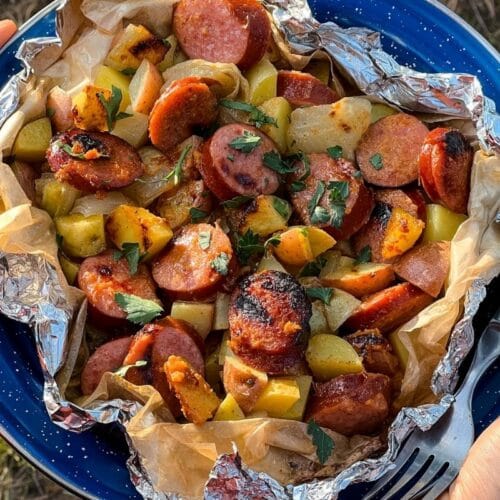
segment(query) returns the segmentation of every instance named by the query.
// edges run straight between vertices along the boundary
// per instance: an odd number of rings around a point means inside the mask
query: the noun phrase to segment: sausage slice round
[[[102,190],[106,191],[119,189],[130,184],[144,173],[144,166],[136,150],[125,141],[117,137],[106,133],[96,132],[89,132],[78,129],[74,129],[58,134],[52,139],[46,156],[50,167],[58,180],[67,182],[79,190],[93,193]]]
[[[206,127],[212,124],[217,116],[217,99],[205,79],[197,77],[188,77],[173,82],[162,94],[156,102],[150,114],[149,127],[149,134],[152,144],[162,151],[166,152],[194,134],[197,127]]]
[[[273,375],[297,374],[302,369],[307,339],[310,331],[309,322],[312,312],[311,304],[303,288],[290,274],[277,271],[267,271],[249,275],[239,282],[231,297],[229,313],[230,337],[230,345],[235,354],[241,357],[248,365]]]
[[[271,194],[277,190],[280,182],[278,174],[264,164],[264,154],[272,152],[277,153],[277,148],[271,139],[253,126],[234,123],[221,127],[215,133],[204,145],[202,149],[202,160],[199,168],[205,183],[219,200],[227,200],[238,195],[255,196],[262,194]],[[247,149],[244,144],[251,142]]]
[[[286,98],[292,106],[306,106],[328,104],[335,102],[338,98],[335,92],[329,87],[317,78],[310,74],[297,71],[280,70],[278,74],[277,89],[277,95]]]
[[[262,58],[265,54],[271,34],[271,26],[269,18],[265,10],[257,0],[181,0],[174,11],[173,24],[174,32],[184,52],[192,59],[202,59],[213,62],[236,63],[240,68],[247,69]]]
[[[202,223],[184,226],[174,238],[165,252],[152,263],[152,275],[157,284],[168,293],[172,299],[195,299],[205,298],[219,289],[224,283],[234,265],[232,245],[228,237],[220,227]]]
[[[361,139],[356,150],[356,158],[360,169],[366,181],[377,186],[388,187],[397,187],[405,185],[418,179],[418,160],[421,148],[428,132],[427,127],[418,119],[408,114],[400,113],[385,117],[372,124]]]
[[[140,264],[136,273],[132,276],[126,258],[115,260],[112,251],[107,251],[96,256],[86,258],[82,263],[78,275],[78,286],[87,296],[89,307],[89,316],[93,323],[102,326],[122,326],[126,324],[126,314],[115,300],[115,293],[123,293],[137,296],[141,298],[159,302],[155,292],[156,287],[147,268],[144,264]]]
[[[372,193],[364,184],[363,180],[355,177],[356,170],[350,161],[343,159],[333,159],[323,153],[313,153],[308,156],[310,174],[303,180],[305,188],[299,191],[291,191],[290,195],[292,203],[304,224],[309,225],[313,223],[311,219],[315,208],[311,204],[315,196],[320,193],[319,188],[323,186],[322,195],[316,205],[325,209],[332,216],[332,208],[330,196],[330,182],[348,182],[348,197],[344,200],[345,210],[340,227],[335,227],[329,222],[315,222],[315,224],[329,232],[338,240],[348,238],[362,227],[368,220],[374,206]],[[307,175],[306,168],[302,162],[298,169],[289,179],[289,187],[295,181],[299,181]]]

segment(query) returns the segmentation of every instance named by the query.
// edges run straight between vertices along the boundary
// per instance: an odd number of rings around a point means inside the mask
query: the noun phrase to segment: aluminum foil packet
[[[476,76],[461,74],[426,74],[401,66],[382,49],[379,34],[363,28],[342,28],[332,22],[320,23],[315,20],[305,0],[263,0],[264,4],[293,53],[307,56],[320,49],[330,56],[336,68],[365,94],[405,110],[472,120],[483,151],[500,153],[500,117],[496,114],[494,103],[484,95]],[[456,384],[460,365],[473,344],[472,320],[486,294],[486,281],[477,278],[466,294],[463,315],[452,331],[448,351],[435,370],[431,389],[440,398],[438,403],[402,409],[389,429],[387,450],[382,457],[358,461],[335,477],[299,485],[283,487],[268,475],[250,470],[242,463],[237,451],[219,457],[207,482],[205,493],[207,499],[228,498],[223,494],[232,493],[231,499],[248,497],[309,499],[332,498],[352,483],[375,480],[391,468],[401,443],[416,426],[423,430],[429,429],[446,411],[453,402],[452,394]],[[72,320],[71,308],[66,299],[54,267],[40,255],[28,254],[0,253],[0,313],[32,326],[45,382],[43,400],[54,423],[68,430],[83,432],[97,423],[126,422],[141,409],[140,403],[122,400],[98,402],[89,408],[82,408],[64,399],[56,381],[56,374],[65,362],[66,348]],[[43,48],[61,46],[58,37],[26,40],[17,53],[25,65],[25,70],[11,79],[0,92],[0,125],[16,110],[20,101],[20,89],[32,71],[32,63]],[[131,456],[127,463],[133,483],[144,498],[179,498],[176,494],[155,491],[147,472],[142,466],[140,457],[129,440]],[[61,29],[64,20],[61,8],[58,13],[57,30]],[[61,2],[63,8],[72,2]]]

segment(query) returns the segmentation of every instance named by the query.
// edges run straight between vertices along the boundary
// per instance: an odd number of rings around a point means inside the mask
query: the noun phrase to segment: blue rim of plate
[[[29,446],[23,446],[5,426],[0,423],[0,435],[28,461],[56,482],[73,493],[85,498],[98,498],[82,488],[77,482],[72,481],[68,478],[57,474],[49,465],[34,457],[29,451]],[[474,39],[489,56],[498,62],[500,68],[500,55],[483,37],[462,19],[446,7],[435,0],[426,0],[421,4],[427,4],[440,11],[468,34],[468,36]],[[0,58],[7,52],[18,46],[24,35],[40,22],[46,21],[54,22],[54,11],[62,4],[61,0],[55,0],[37,13],[19,28],[18,32],[0,51]],[[480,418],[487,418],[491,415],[487,413]],[[311,3],[314,6],[318,1],[312,0]],[[499,88],[495,88],[496,94],[500,92]],[[332,7],[336,2],[331,2]],[[48,32],[43,36],[49,36]],[[494,98],[497,96],[490,96]]]

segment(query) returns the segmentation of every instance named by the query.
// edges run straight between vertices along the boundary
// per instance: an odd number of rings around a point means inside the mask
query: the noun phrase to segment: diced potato
[[[360,139],[371,123],[371,104],[367,99],[360,97],[346,97],[332,104],[307,107],[294,110],[291,115],[291,121],[288,131],[288,146],[291,152],[302,151],[306,153],[319,152],[324,152],[333,144],[341,146],[345,157],[350,160],[354,160],[354,152]]]
[[[387,260],[402,254],[411,248],[419,238],[425,226],[424,222],[400,208],[393,208],[384,236],[381,251],[382,257]]]
[[[159,97],[161,88],[164,82],[160,73],[156,67],[146,59],[144,59],[130,82],[129,90],[132,108],[138,113],[149,114],[155,102]]]
[[[106,230],[111,241],[120,249],[124,243],[138,243],[142,254],[148,253],[144,260],[150,259],[164,248],[173,236],[172,230],[164,220],[144,208],[125,205],[120,205],[110,214],[106,223]]]
[[[277,126],[271,124],[262,126],[262,131],[272,139],[276,144],[281,153],[285,153],[287,149],[287,135],[290,122],[290,116],[292,112],[291,106],[286,98],[282,97],[274,97],[262,103],[260,109],[268,116],[275,119]]]
[[[215,305],[215,310],[213,323],[212,330],[225,330],[229,328],[228,316],[230,300],[230,295],[223,293],[217,293]]]
[[[348,319],[361,303],[361,301],[345,291],[338,289],[334,289],[331,301],[328,305],[325,305],[325,315],[330,329],[334,332]]]
[[[255,272],[261,272],[271,270],[283,272],[287,272],[280,262],[276,259],[272,253],[266,253],[262,258]]]
[[[312,314],[309,322],[311,334],[311,337],[315,335],[320,334],[330,333],[330,329],[325,315],[325,309],[324,304],[320,301],[315,300],[312,304]]]
[[[100,93],[107,101],[111,96],[111,91],[107,89],[98,87],[91,85],[86,85],[83,90],[73,97],[73,114],[75,126],[83,130],[96,131],[109,131],[107,119],[107,112],[99,98]]]
[[[104,216],[100,215],[84,216],[80,214],[73,214],[54,218],[57,233],[63,238],[62,243],[62,248],[65,253],[70,256],[83,258],[99,254],[106,248],[106,239],[104,227]]]
[[[280,243],[275,247],[273,247],[273,251],[277,258],[286,265],[298,266],[302,266],[314,259],[307,231],[304,227],[300,227],[291,227],[280,235]]]
[[[305,67],[303,71],[310,74],[314,76],[324,83],[325,85],[329,85],[330,75],[330,64],[328,60],[324,59],[316,59],[310,61],[308,65]]]
[[[60,182],[54,178],[44,183],[42,189],[40,207],[49,213],[52,218],[67,215],[71,210],[76,200],[81,196],[81,192],[66,182]]]
[[[18,160],[30,162],[40,162],[44,160],[52,135],[51,123],[49,118],[44,117],[31,122],[22,127],[16,138],[13,146],[12,153]]]
[[[239,227],[239,232],[243,234],[250,230],[255,234],[264,237],[276,232],[287,228],[287,223],[292,211],[289,203],[286,201],[273,195],[258,195],[246,209]]]
[[[336,250],[333,250],[326,253],[324,257],[325,257],[326,261],[320,272],[319,277],[321,279],[326,278],[330,275],[336,271],[339,266],[340,260],[342,256],[340,251]]]
[[[225,332],[224,332],[220,346],[218,360],[219,365],[222,366],[225,364],[226,357],[231,356],[235,357],[234,356],[229,346],[230,333],[227,331]]]
[[[292,406],[300,400],[300,390],[297,381],[293,378],[281,378],[276,378],[270,379],[266,387],[254,406],[254,411],[266,411],[270,417],[281,418],[283,414],[292,408]]]
[[[255,369],[247,365],[239,358],[232,353],[232,351],[228,350],[229,355],[226,355],[224,362],[223,375],[223,382],[226,392],[231,393],[246,414],[253,410],[257,401],[263,393],[268,383],[268,377],[266,373]]]
[[[312,252],[314,258],[318,257],[321,254],[332,248],[336,243],[335,239],[325,231],[317,227],[313,226],[307,226],[307,232]]]
[[[436,241],[451,241],[453,238],[459,226],[467,219],[466,215],[455,213],[440,205],[434,204],[427,204],[426,209],[427,216],[426,225],[423,236],[423,242]]]
[[[80,265],[77,263],[70,260],[63,255],[59,255],[59,261],[64,274],[68,282],[68,284],[73,285],[75,282],[79,271]]]
[[[221,403],[213,419],[215,421],[224,421],[241,420],[245,418],[245,415],[234,398],[231,394],[227,394],[223,401]]]
[[[97,214],[109,215],[116,208],[121,205],[133,205],[132,200],[119,191],[110,191],[110,192],[86,195],[77,199],[70,213],[79,213],[87,216]]]
[[[353,373],[357,373],[363,370],[362,360],[351,345],[351,344],[342,338],[331,334],[321,334],[310,337],[306,353],[306,360],[315,378],[319,380],[326,381],[343,374]]]
[[[129,24],[125,29],[114,46],[108,54],[104,63],[118,71],[131,70],[137,69],[144,58],[155,64],[161,63],[168,49],[161,39],[152,34],[148,29],[141,25]]]
[[[278,73],[274,65],[265,57],[247,71],[246,75],[249,85],[249,91],[248,98],[249,102],[257,106],[270,99],[276,97],[277,87],[277,81]]]
[[[122,73],[108,66],[100,65],[97,69],[94,81],[94,85],[98,87],[107,89],[111,91],[113,86],[119,88],[122,94],[122,98],[119,110],[124,112],[131,102],[129,92],[130,78]]]
[[[312,377],[308,375],[302,375],[295,377],[295,379],[299,388],[300,395],[300,399],[295,403],[286,411],[281,415],[281,418],[301,421],[303,419],[306,406],[312,382]]]
[[[167,51],[163,59],[157,66],[159,71],[162,72],[174,65],[174,57],[178,46],[178,42],[176,37],[172,34],[165,39],[164,43],[167,48]]]
[[[176,301],[172,304],[170,316],[174,318],[186,321],[192,325],[204,340],[212,329],[212,327],[215,305],[208,303]]]
[[[115,122],[115,124],[111,134],[121,138],[137,149],[145,145],[148,140],[148,134],[149,118],[147,115],[139,113],[132,113],[132,116],[121,119]]]
[[[397,330],[389,334],[388,338],[395,353],[398,359],[403,370],[405,370],[408,362],[409,353],[407,349],[400,340],[398,331]]]
[[[187,420],[199,425],[202,424],[213,416],[217,410],[220,404],[220,400],[212,389],[199,373],[195,371],[189,362],[185,359],[179,356],[171,355],[163,366],[170,386],[180,403],[182,412]]]
[[[205,358],[205,378],[211,387],[219,394],[222,388],[221,383],[222,381],[220,375],[220,367],[218,362],[220,349],[218,348]]]
[[[371,111],[371,123],[374,123],[384,117],[399,113],[396,109],[390,107],[390,106],[380,103],[373,103]]]

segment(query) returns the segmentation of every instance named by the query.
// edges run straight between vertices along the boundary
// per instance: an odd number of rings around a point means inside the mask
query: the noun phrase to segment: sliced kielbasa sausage
[[[286,98],[292,106],[306,106],[328,104],[335,102],[338,98],[335,92],[329,87],[317,78],[310,74],[297,71],[280,70],[278,74],[277,89],[277,95]]]
[[[374,206],[372,193],[364,184],[362,178],[356,177],[356,170],[352,163],[344,159],[332,159],[327,154],[319,153],[308,154],[309,172],[303,162],[297,163],[298,167],[295,173],[291,175],[288,186],[293,187],[296,182],[303,182],[303,189],[299,190],[292,189],[290,194],[292,203],[304,224],[309,225],[313,223],[323,228],[330,233],[337,239],[347,239],[364,225],[368,220]],[[332,189],[340,192],[336,202],[344,207],[337,227],[332,224],[334,212],[332,205]],[[328,222],[313,218],[316,207],[324,208],[329,216]],[[347,183],[347,197],[342,197],[345,193],[340,183]]]
[[[207,127],[213,123],[217,116],[217,100],[206,79],[195,77],[187,77],[173,82],[162,94],[156,102],[150,114],[149,127],[149,134],[152,144],[162,151],[166,152],[194,134],[197,128]]]
[[[428,132],[427,127],[418,119],[408,114],[400,113],[385,117],[372,124],[360,140],[356,150],[356,157],[358,165],[366,181],[377,186],[388,187],[397,187],[405,185],[418,179],[418,159],[422,145]]]
[[[159,302],[155,292],[156,287],[147,268],[144,264],[140,264],[136,273],[132,276],[126,258],[115,260],[112,251],[107,251],[96,256],[86,258],[82,263],[78,275],[78,286],[87,296],[89,307],[89,317],[94,324],[101,326],[126,326],[126,314],[114,299],[117,292],[137,296],[141,298]]]
[[[132,337],[124,337],[106,343],[101,346],[89,357],[81,375],[81,388],[84,395],[91,395],[97,387],[101,379],[105,372],[114,372],[122,366],[132,341]]]
[[[231,297],[229,313],[230,337],[230,346],[234,353],[242,358],[248,365],[273,375],[281,375],[299,373],[303,367],[304,354],[309,332],[309,320],[312,314],[311,305],[302,286],[290,274],[277,271],[267,271],[249,275],[239,282]]]
[[[67,182],[81,191],[91,192],[115,190],[127,186],[144,173],[144,166],[138,154],[133,147],[123,140],[107,133],[95,132],[89,132],[77,129],[72,130],[58,134],[52,139],[46,156],[50,167],[58,180]]]
[[[277,153],[277,148],[271,139],[253,126],[234,123],[221,127],[215,133],[205,144],[202,149],[202,160],[199,167],[203,178],[206,184],[216,197],[222,200],[226,200],[239,195],[254,196],[261,194],[271,194],[279,188],[279,177],[277,173],[266,166],[264,162],[264,155],[271,153]]]
[[[385,204],[391,208],[401,208],[413,216],[418,218],[421,214],[421,209],[415,200],[404,191],[399,189],[381,189],[379,190],[375,190],[374,197],[376,203],[381,203]],[[425,211],[425,201],[424,203],[424,213]]]
[[[380,430],[389,415],[391,386],[390,379],[386,375],[370,373],[359,373],[342,375],[323,383],[315,384],[315,390],[309,401],[305,421],[313,420],[319,425],[348,436],[356,434],[369,434]]]
[[[209,224],[191,224],[181,228],[168,247],[166,251],[155,260],[152,265],[152,275],[157,284],[173,299],[199,299],[209,296],[220,288],[234,269],[235,261],[233,257],[233,250],[229,238],[219,226],[213,226]]]
[[[240,68],[247,69],[262,58],[265,54],[271,35],[271,26],[269,18],[263,6],[256,0],[181,0],[176,7],[173,18],[173,24],[174,32],[184,52],[192,59],[202,59],[213,62],[236,63]]]

